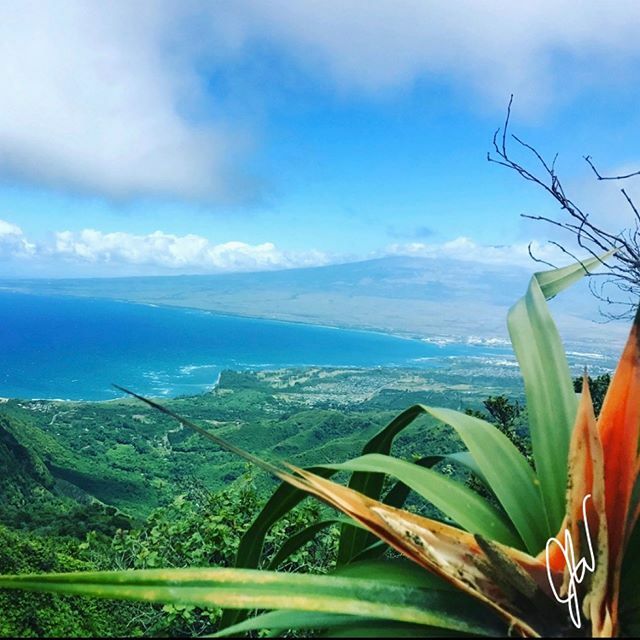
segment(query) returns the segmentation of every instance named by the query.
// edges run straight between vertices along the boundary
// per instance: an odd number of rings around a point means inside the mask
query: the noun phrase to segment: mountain
[[[389,332],[411,337],[468,340],[471,336],[483,339],[506,339],[505,317],[508,309],[525,291],[532,271],[522,268],[462,261],[395,256],[365,261],[311,268],[264,272],[209,275],[61,280],[0,280],[0,288],[22,292],[119,299],[139,303],[186,307],[224,313],[291,321]],[[552,303],[555,318],[566,337],[577,343],[601,343],[604,333],[609,344],[622,342],[627,329],[625,323],[610,323],[603,329],[597,303],[584,281]]]

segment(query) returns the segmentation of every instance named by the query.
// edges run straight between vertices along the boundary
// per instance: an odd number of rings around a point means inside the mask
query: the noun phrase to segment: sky
[[[557,165],[568,191],[596,217],[617,230],[631,221],[616,184],[596,182],[582,156],[590,154],[604,173],[640,169],[640,38],[640,5],[632,0],[614,2],[543,0],[531,4],[492,0],[290,0],[178,1],[0,0],[0,277],[68,277],[206,273],[300,267],[402,254],[452,257],[472,261],[531,266],[526,246],[531,242],[542,257],[556,258],[554,229],[524,220],[520,214],[555,215],[558,207],[538,188],[486,159],[494,131],[503,123],[510,94],[514,94],[511,130],[550,158],[559,153]]]

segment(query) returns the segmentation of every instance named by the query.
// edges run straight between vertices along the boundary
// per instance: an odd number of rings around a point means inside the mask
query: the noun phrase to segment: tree
[[[594,409],[597,416],[600,412],[603,401],[611,381],[611,374],[606,373],[598,376],[596,378],[588,377],[588,383],[593,402]],[[582,392],[583,381],[583,377],[577,377],[573,379],[574,389],[577,393]]]
[[[565,190],[556,168],[557,153],[550,163],[531,145],[509,131],[513,94],[510,99],[504,124],[493,135],[493,151],[487,153],[488,161],[501,165],[518,173],[522,178],[539,186],[560,205],[560,212],[556,217],[522,214],[524,218],[543,222],[568,232],[574,236],[579,249],[595,257],[602,256],[605,252],[616,251],[611,257],[601,262],[603,267],[595,273],[588,272],[591,292],[608,307],[602,311],[604,316],[613,319],[629,317],[635,313],[640,295],[640,212],[625,187],[620,188],[621,196],[633,214],[633,223],[629,226],[616,231],[598,225],[584,206],[577,203]],[[601,174],[591,156],[587,155],[583,157],[598,181],[612,181],[621,182],[640,176],[640,170],[621,175],[607,176]],[[524,164],[513,158],[509,144],[514,143],[525,152],[532,164]],[[571,249],[555,241],[549,241],[573,259],[580,262]],[[534,255],[529,244],[529,252],[533,260],[554,266]]]
[[[526,458],[531,460],[531,445],[524,414],[525,410],[518,401],[510,400],[506,395],[488,396],[483,402],[487,415],[480,411],[469,409],[465,410],[466,414],[488,421],[495,425],[502,433],[508,437],[511,441]],[[478,483],[472,483],[473,489],[478,489]]]

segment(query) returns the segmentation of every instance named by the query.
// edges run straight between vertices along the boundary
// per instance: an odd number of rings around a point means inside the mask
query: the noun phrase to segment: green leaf
[[[448,637],[468,637],[469,634],[465,634],[457,631],[425,626],[419,626],[403,623],[383,621],[362,621],[362,622],[329,630],[323,637],[334,638],[390,638],[433,637],[437,638]]]
[[[596,258],[592,258],[557,269],[549,270],[535,273],[534,277],[537,281],[546,299],[549,300],[562,291],[578,281],[583,277],[593,272],[603,265],[605,260],[612,256],[617,251],[614,249]]]
[[[237,624],[225,628],[210,637],[215,638],[229,636],[238,636],[253,630],[274,629],[278,632],[270,635],[281,636],[283,630],[316,629],[326,629],[334,627],[342,627],[359,622],[363,623],[372,620],[368,618],[364,618],[356,616],[302,611],[282,610],[277,610],[249,618]]]
[[[383,503],[396,508],[401,508],[406,501],[411,489],[401,481],[397,481],[389,490],[382,501]],[[449,456],[437,455],[423,457],[411,463],[426,468],[430,468],[442,461],[447,459]],[[371,543],[379,539],[372,535],[371,538]]]
[[[449,409],[423,406],[423,410],[440,421],[450,425],[462,439],[486,483],[497,498],[525,543],[528,551],[534,555],[544,548],[547,539],[554,534],[546,528],[545,512],[536,476],[526,459],[508,438],[493,425],[481,419]]]
[[[333,575],[352,578],[362,578],[410,587],[448,592],[458,603],[459,608],[463,609],[482,620],[491,615],[474,600],[468,596],[457,591],[452,585],[441,578],[404,559],[394,559],[363,562],[353,562],[337,569]],[[337,632],[343,631],[348,634],[364,628],[382,628],[383,621],[363,617],[285,610],[281,610],[258,615],[220,631],[213,637],[223,637],[260,629],[271,629],[270,637],[280,637],[285,630],[304,629],[333,629]],[[429,633],[429,627],[389,622],[384,624],[388,636],[411,635],[420,637],[427,635],[443,635],[447,630],[433,628],[433,633]],[[461,631],[454,631],[455,635],[460,635]]]
[[[400,432],[411,424],[421,413],[416,407],[411,407],[397,416],[386,426],[366,443],[362,451],[362,455],[373,454],[389,454],[394,439]],[[345,564],[367,547],[373,543],[373,536],[367,532],[344,527],[342,531],[339,545],[337,561],[339,565]],[[373,499],[379,499],[384,485],[384,474],[357,472],[352,474],[349,484],[349,487]]]
[[[342,577],[371,579],[407,587],[445,591],[458,601],[458,606],[483,620],[488,614],[475,600],[455,590],[453,586],[439,577],[404,559],[395,559],[351,563],[337,569],[333,575]],[[269,636],[280,636],[285,629],[342,629],[346,631],[359,628],[381,626],[381,621],[362,617],[326,614],[321,614],[314,612],[295,612],[290,610],[271,612],[254,617],[219,632],[216,636],[236,635],[250,630],[265,629],[276,630]],[[393,630],[392,636],[408,629],[405,623],[389,623],[393,627],[386,627],[389,633]],[[426,627],[410,625],[414,635],[426,635],[428,631]],[[439,628],[440,635],[446,630]]]
[[[462,484],[430,469],[423,468],[402,460],[379,454],[370,454],[339,464],[322,466],[326,468],[341,471],[363,471],[375,473],[386,473],[401,481],[437,507],[442,512],[468,531],[480,534],[491,539],[516,548],[523,548],[523,542],[504,515],[486,500]]]
[[[489,485],[482,471],[473,457],[467,450],[445,455],[442,459],[459,464],[464,467],[469,471],[470,471],[489,488]]]
[[[337,524],[361,528],[360,524],[353,520],[345,518],[333,518],[321,521],[306,527],[287,538],[273,557],[268,565],[268,569],[275,570],[288,558],[306,544],[315,538],[318,533],[331,526]]]
[[[198,606],[249,609],[284,609],[350,615],[439,627],[463,632],[485,635],[503,631],[491,616],[483,615],[485,611],[479,604],[475,611],[461,606],[449,592],[400,586],[383,580],[270,572],[253,570],[215,568],[211,569],[168,569],[110,572],[95,572],[37,575],[0,576],[0,588],[50,592],[116,599]]]
[[[412,587],[428,589],[438,589],[457,593],[456,588],[441,577],[424,569],[415,563],[404,558],[395,558],[393,559],[377,559],[351,563],[336,569],[332,574],[344,577],[374,579],[407,587]]]
[[[260,564],[261,557],[265,539],[271,527],[310,495],[283,482],[274,492],[246,532],[241,538],[236,556],[235,568],[257,568]],[[239,611],[224,611],[221,622],[222,626],[227,626],[233,624],[246,615]],[[326,478],[330,477],[336,472],[316,467],[311,467],[307,470]]]
[[[269,629],[273,630],[266,637],[281,637],[284,631],[290,630],[319,629],[332,631],[326,633],[321,633],[321,637],[437,637],[449,636],[458,637],[466,635],[457,630],[449,630],[441,628],[390,621],[383,621],[369,617],[285,610],[279,610],[255,616],[243,622],[218,632],[211,637],[237,636],[250,631]]]
[[[390,548],[386,542],[377,539],[376,542],[374,542],[360,552],[352,559],[350,564],[346,565],[340,565],[343,567],[347,567],[351,566],[351,563],[356,563],[362,561],[367,561],[377,559],[383,556]]]
[[[593,258],[582,263],[560,269],[534,274],[526,294],[509,311],[507,323],[512,343],[524,381],[533,454],[547,520],[547,530],[553,532],[558,530],[564,517],[567,474],[567,465],[569,442],[577,410],[577,402],[572,383],[570,371],[560,336],[549,311],[545,298],[551,298],[575,282],[586,273],[585,269],[592,269],[600,265],[600,259]]]

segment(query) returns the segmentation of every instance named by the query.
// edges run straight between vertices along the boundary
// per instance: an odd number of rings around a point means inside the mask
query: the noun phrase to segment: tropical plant
[[[228,609],[221,636],[257,629],[325,629],[349,635],[498,635],[611,636],[637,633],[640,629],[640,592],[633,583],[633,564],[640,551],[640,539],[635,526],[640,508],[637,453],[640,422],[640,322],[637,318],[596,422],[586,377],[580,401],[576,398],[567,361],[546,302],[601,262],[597,259],[534,275],[525,296],[509,311],[508,328],[523,375],[535,471],[518,449],[494,424],[453,410],[417,405],[404,411],[366,445],[361,456],[347,462],[304,469],[285,464],[264,462],[151,400],[136,397],[283,480],[241,541],[235,568],[167,569],[0,577],[0,587],[198,606],[218,606]],[[268,571],[258,569],[264,537],[270,526],[308,495],[314,495],[344,514],[336,569],[329,575],[292,574],[275,571],[281,560],[335,519],[318,522],[286,539]],[[464,465],[484,483],[490,495],[486,499],[455,478],[443,475],[434,466],[442,457],[409,462],[389,456],[394,437],[424,413],[453,427],[467,449],[449,457],[449,461]],[[426,518],[402,508],[410,489],[441,511],[440,520]],[[350,472],[349,487],[330,480],[331,474]],[[383,495],[387,475],[397,482]],[[270,610],[249,618],[242,610]],[[405,558],[388,558],[389,547]]]
[[[487,415],[480,411],[473,409],[466,409],[464,413],[490,422],[496,426],[500,431],[508,437],[522,454],[529,459],[531,458],[531,448],[525,412],[519,402],[510,400],[506,395],[488,396],[483,402]]]
[[[107,570],[122,569],[146,569],[160,567],[184,568],[215,565],[221,567],[232,565],[238,549],[239,533],[249,526],[262,501],[254,481],[255,469],[251,467],[234,482],[213,493],[197,481],[188,482],[186,493],[178,495],[169,505],[155,509],[140,526],[130,530],[118,530],[111,540],[92,530],[80,546],[82,558],[88,560],[86,568]],[[222,612],[219,608],[204,609],[188,605],[128,603],[130,608],[127,620],[122,620],[117,630],[128,636],[192,637],[206,635],[217,630]],[[313,541],[287,557],[278,568],[287,571],[324,573],[334,566],[338,528],[333,527],[315,536]],[[325,506],[314,500],[293,510],[271,527],[266,539],[262,556],[263,567],[274,561],[282,540],[320,520]],[[6,634],[0,621],[0,636],[12,636],[11,630],[24,627],[7,625]],[[17,592],[6,592],[14,601],[19,598]],[[47,597],[43,594],[28,594],[34,597]],[[45,635],[59,635],[55,629]],[[0,549],[0,570],[3,555]],[[56,565],[56,569],[64,569],[63,565]],[[99,602],[104,606],[114,603]],[[25,612],[24,605],[18,615]]]

